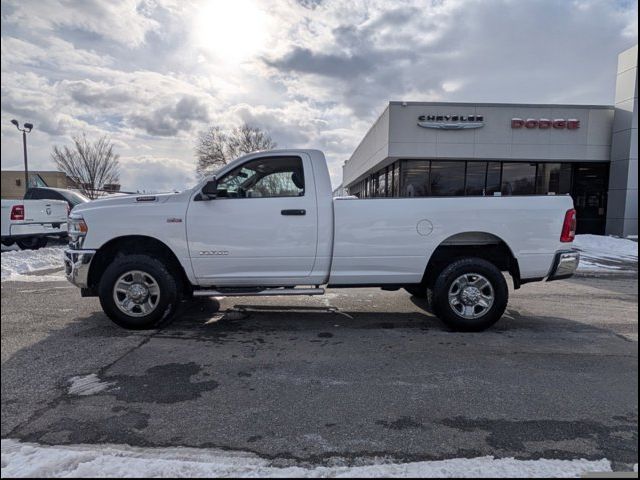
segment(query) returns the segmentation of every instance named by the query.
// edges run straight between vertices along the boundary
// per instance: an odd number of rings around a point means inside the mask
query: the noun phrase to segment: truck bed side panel
[[[330,284],[393,284],[416,283],[421,280],[430,256],[441,243],[454,235],[473,232],[489,233],[504,241],[518,260],[522,278],[544,277],[549,272],[555,251],[568,247],[559,240],[565,212],[574,206],[569,196],[531,196],[527,197],[488,197],[422,198],[341,200],[334,201],[335,228],[334,251],[330,280]]]

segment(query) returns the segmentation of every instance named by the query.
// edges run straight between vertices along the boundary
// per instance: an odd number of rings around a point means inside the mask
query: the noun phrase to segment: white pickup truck
[[[10,246],[16,242],[21,249],[38,249],[44,247],[47,243],[47,238],[52,236],[63,237],[67,235],[67,224],[68,206],[65,201],[55,200],[18,200],[2,199],[1,204],[1,240],[3,245]]]
[[[325,286],[336,288],[379,287],[390,290],[404,288],[414,295],[428,298],[429,309],[454,330],[480,331],[494,324],[504,313],[508,299],[508,288],[503,272],[509,272],[516,288],[527,282],[565,278],[574,274],[580,255],[571,248],[575,232],[575,213],[570,196],[405,198],[381,199],[333,198],[327,166],[322,152],[314,150],[281,150],[249,154],[232,162],[190,190],[173,194],[125,196],[98,200],[75,207],[70,215],[70,248],[64,253],[67,278],[82,289],[83,296],[99,296],[103,310],[119,326],[136,329],[158,327],[172,317],[181,299],[198,296],[323,295]]]

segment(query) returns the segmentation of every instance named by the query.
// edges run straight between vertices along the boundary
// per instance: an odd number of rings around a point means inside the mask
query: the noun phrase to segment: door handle
[[[287,216],[299,215],[298,216],[306,215],[306,210],[302,209],[284,209],[286,210],[281,210],[281,214]]]

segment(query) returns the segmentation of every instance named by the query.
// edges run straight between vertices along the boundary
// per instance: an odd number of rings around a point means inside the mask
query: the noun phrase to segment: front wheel
[[[478,258],[463,258],[453,262],[440,273],[436,280],[433,290],[433,305],[438,317],[453,330],[462,331],[482,331],[493,325],[502,317],[508,302],[508,287],[504,276],[496,266],[485,260]]]
[[[168,322],[174,314],[179,302],[178,286],[175,278],[163,263],[157,259],[144,255],[126,255],[117,257],[105,270],[100,281],[98,292],[102,308],[110,319],[123,328],[136,330],[157,328]]]

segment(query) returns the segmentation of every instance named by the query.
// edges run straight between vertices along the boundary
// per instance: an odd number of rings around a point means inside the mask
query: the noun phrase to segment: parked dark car
[[[63,200],[67,202],[70,210],[77,205],[89,201],[87,197],[78,192],[73,190],[48,187],[36,187],[32,188],[29,188],[24,196],[24,199],[32,199]]]

